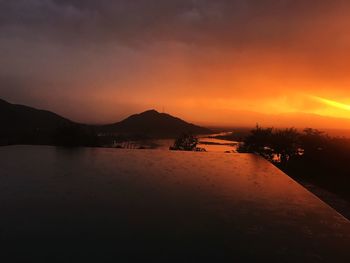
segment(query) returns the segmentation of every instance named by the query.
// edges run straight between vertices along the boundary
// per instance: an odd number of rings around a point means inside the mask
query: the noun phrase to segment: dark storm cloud
[[[237,46],[246,45],[269,44],[274,41],[278,44],[284,44],[303,31],[303,23],[312,19],[313,15],[323,14],[332,11],[335,7],[339,9],[345,2],[341,1],[269,0],[223,0],[219,1],[199,0],[186,1],[180,0],[171,1],[157,0],[137,0],[133,1],[127,0],[114,1],[110,0],[99,1],[87,0],[83,1],[73,0],[18,0],[14,1],[2,0],[0,4],[0,24],[3,34],[10,34],[17,30],[23,29],[22,34],[28,34],[34,37],[46,38],[61,42],[70,41],[90,41],[97,42],[112,41],[123,43],[141,45],[149,44],[155,41],[177,41],[191,44],[206,45],[230,45]]]

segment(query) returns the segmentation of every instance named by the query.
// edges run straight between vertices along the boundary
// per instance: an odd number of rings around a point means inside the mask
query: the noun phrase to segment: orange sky
[[[73,0],[61,1],[42,0],[40,5],[1,3],[0,9],[5,15],[0,24],[0,55],[3,59],[0,68],[0,97],[9,101],[49,109],[77,121],[93,123],[103,123],[117,121],[131,114],[152,108],[172,114],[193,122],[206,125],[250,126],[256,123],[277,126],[314,126],[318,128],[350,128],[350,17],[350,2],[341,0],[331,1],[271,1],[243,0],[225,1],[185,1],[171,2],[161,1],[139,2],[135,5],[123,0],[99,3],[88,1],[83,3]],[[324,117],[313,117],[309,114],[316,114]]]

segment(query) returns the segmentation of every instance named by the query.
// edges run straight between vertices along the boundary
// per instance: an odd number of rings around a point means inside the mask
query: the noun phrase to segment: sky
[[[0,98],[13,102],[50,110],[76,121],[88,123],[107,123],[117,121],[131,114],[150,109],[166,112],[196,123],[206,125],[227,125],[238,126],[255,124],[299,126],[314,125],[320,127],[337,128],[350,127],[350,2],[345,0],[186,0],[167,1],[163,0],[83,0],[0,0]]]

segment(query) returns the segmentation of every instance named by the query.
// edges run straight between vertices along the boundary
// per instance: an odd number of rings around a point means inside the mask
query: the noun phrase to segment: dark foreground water
[[[254,155],[242,154],[198,153],[149,150],[93,149],[71,150],[49,147],[14,146],[0,148],[0,235],[1,245],[0,262],[350,262],[350,222],[266,161]]]

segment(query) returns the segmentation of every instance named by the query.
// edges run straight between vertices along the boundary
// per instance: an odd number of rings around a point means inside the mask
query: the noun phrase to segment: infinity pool
[[[102,149],[95,148],[69,149],[41,146],[0,147],[0,221],[1,257],[6,258],[5,262],[222,262],[350,262],[350,222],[265,160],[255,155],[147,150]]]

